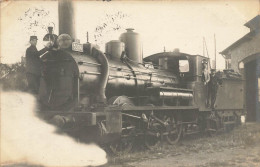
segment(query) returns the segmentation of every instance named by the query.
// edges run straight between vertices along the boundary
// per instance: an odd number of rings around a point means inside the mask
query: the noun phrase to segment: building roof
[[[250,28],[250,32],[243,36],[243,37],[236,41],[221,52],[220,53],[225,59],[228,55],[230,50],[234,49],[235,48],[246,41],[252,39],[258,31],[255,30],[258,30],[260,27],[260,15],[258,15],[243,25],[245,26],[249,28]]]
[[[243,25],[245,26],[251,29],[250,30],[250,31],[254,30],[260,27],[260,15],[258,15]]]
[[[236,41],[228,47],[222,51],[220,52],[219,53],[224,56],[224,59],[225,57],[228,53],[230,49],[231,50],[235,48],[242,43],[248,40],[252,39],[252,38],[255,34],[254,30],[253,32],[250,32],[243,36],[243,37]]]

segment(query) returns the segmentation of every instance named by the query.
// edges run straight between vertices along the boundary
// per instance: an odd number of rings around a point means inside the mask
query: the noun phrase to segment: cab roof
[[[199,55],[191,55],[186,53],[178,52],[159,52],[161,53],[157,53],[144,58],[143,60],[146,62],[159,62],[159,58],[172,58],[176,59],[174,58],[184,59],[184,60],[189,58],[190,57],[198,56],[202,57],[206,59],[207,59],[209,58]]]

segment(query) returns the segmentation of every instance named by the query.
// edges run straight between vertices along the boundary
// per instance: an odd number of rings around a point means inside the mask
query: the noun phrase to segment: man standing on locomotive
[[[209,67],[208,60],[204,59],[202,61],[202,81],[206,87],[207,96],[206,99],[206,106],[208,107],[210,106],[209,102],[210,104],[210,99],[209,101],[211,91],[209,89],[209,84],[208,84],[210,81],[210,72]]]
[[[42,50],[38,51],[36,47],[37,43],[37,36],[30,36],[30,42],[31,46],[26,50],[26,74],[28,85],[29,91],[34,94],[37,94],[39,89],[40,80],[41,74],[41,63],[40,56],[46,52],[51,44],[52,43],[47,43],[47,45]]]
[[[209,97],[208,97],[210,100],[209,99],[210,103],[210,107],[214,109],[215,108],[215,104],[217,96],[217,93],[219,85],[223,84],[222,83],[221,78],[220,80],[220,76],[217,75],[216,70],[217,69],[212,69],[211,71],[209,85]]]

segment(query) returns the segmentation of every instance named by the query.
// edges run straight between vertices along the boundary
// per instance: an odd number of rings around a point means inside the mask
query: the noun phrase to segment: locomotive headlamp
[[[48,33],[44,36],[43,40],[44,42],[44,46],[48,45],[46,44],[50,42],[51,42],[56,49],[57,45],[57,42],[56,41],[58,36],[55,34],[53,34],[53,27],[49,26],[48,29]]]
[[[58,36],[55,34],[53,34],[53,27],[48,27],[48,34],[45,35],[43,39],[43,41],[50,41],[55,42],[55,40],[56,40]]]

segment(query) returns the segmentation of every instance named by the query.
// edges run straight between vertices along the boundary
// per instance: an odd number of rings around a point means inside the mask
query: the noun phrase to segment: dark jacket
[[[40,59],[40,55],[41,55],[47,51],[49,49],[45,48],[39,51],[37,50],[36,46],[31,45],[28,49],[27,47],[26,54],[26,71],[27,73],[31,73],[37,75],[41,75],[41,66],[42,64]]]

